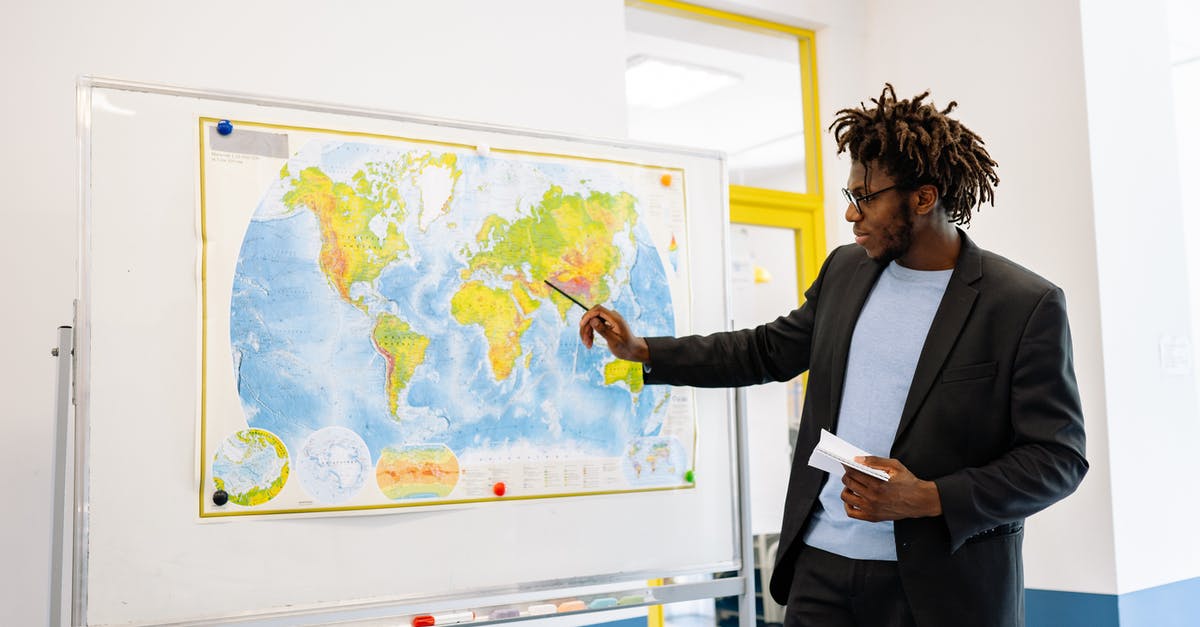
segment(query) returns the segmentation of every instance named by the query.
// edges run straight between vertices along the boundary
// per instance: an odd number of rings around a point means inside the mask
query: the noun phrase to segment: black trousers
[[[916,627],[901,582],[896,562],[851,559],[804,545],[796,559],[795,574],[786,607],[784,627]]]

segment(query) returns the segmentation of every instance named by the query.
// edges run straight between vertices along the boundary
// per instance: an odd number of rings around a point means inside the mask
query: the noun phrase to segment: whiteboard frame
[[[574,135],[498,125],[456,121],[379,109],[257,95],[240,92],[190,88],[82,75],[76,85],[77,192],[79,233],[74,350],[57,358],[71,360],[74,417],[73,434],[63,428],[58,437],[72,467],[72,481],[55,497],[73,504],[70,524],[55,530],[56,546],[61,548],[70,538],[69,579],[63,563],[52,564],[53,586],[60,592],[69,587],[69,625],[87,625],[90,449],[91,284],[88,267],[92,256],[92,199],[91,129],[92,91],[102,89],[211,100],[446,127],[623,148],[633,147],[719,160],[722,179],[719,199],[722,215],[720,253],[727,280],[730,265],[728,183],[723,152]],[[313,625],[402,617],[421,612],[497,606],[593,592],[609,592],[622,589],[648,591],[646,602],[612,609],[626,609],[663,603],[729,596],[740,596],[740,625],[751,627],[755,622],[752,539],[750,535],[747,448],[742,404],[731,390],[724,396],[730,433],[726,434],[736,466],[731,495],[735,542],[733,560],[666,571],[639,571],[532,582],[464,591],[438,596],[420,595],[373,600],[357,600],[261,611],[161,624],[184,625]],[[725,578],[646,589],[643,580],[697,574],[721,575]],[[493,621],[477,620],[473,623],[495,623],[596,613],[610,610],[592,610],[566,615],[532,616]],[[731,286],[726,279],[724,287],[724,312],[730,312]],[[732,320],[726,319],[725,330],[731,329]]]

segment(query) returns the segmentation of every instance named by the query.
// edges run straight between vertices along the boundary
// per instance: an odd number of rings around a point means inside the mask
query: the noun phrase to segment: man
[[[845,217],[853,226],[855,244],[837,248],[827,257],[801,308],[759,328],[683,338],[639,338],[616,312],[597,306],[582,317],[579,334],[589,348],[598,332],[616,357],[644,363],[645,382],[709,387],[745,385],[788,380],[807,370],[809,375],[771,594],[787,606],[786,625],[1012,626],[1024,624],[1021,548],[1024,519],[1073,492],[1086,472],[1083,420],[1074,373],[1064,297],[1059,287],[1002,257],[979,248],[956,225],[969,225],[972,209],[993,196],[995,165],[978,136],[949,116],[956,103],[941,111],[924,101],[928,93],[898,101],[890,84],[870,107],[842,110],[832,125],[840,153],[849,150],[852,159]],[[885,482],[848,467],[840,478],[806,465],[823,427],[878,456],[859,460],[890,475]]]

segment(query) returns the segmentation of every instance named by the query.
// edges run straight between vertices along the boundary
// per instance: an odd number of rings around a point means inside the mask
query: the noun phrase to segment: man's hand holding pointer
[[[579,325],[580,338],[586,347],[592,348],[594,340],[594,334],[599,333],[605,340],[612,354],[620,359],[643,363],[647,363],[650,357],[647,344],[642,337],[634,335],[628,324],[620,314],[596,304],[582,316]]]

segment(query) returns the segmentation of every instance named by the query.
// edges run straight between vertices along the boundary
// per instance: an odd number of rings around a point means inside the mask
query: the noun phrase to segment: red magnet
[[[418,615],[413,618],[411,623],[413,627],[432,627],[435,625],[436,621],[435,617],[431,615]]]
[[[502,482],[496,482],[493,487],[493,493],[497,496],[503,496],[506,491],[506,485]]]

